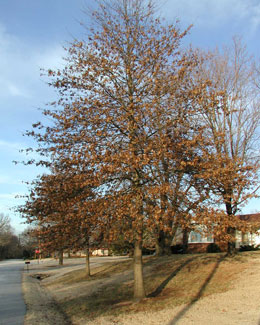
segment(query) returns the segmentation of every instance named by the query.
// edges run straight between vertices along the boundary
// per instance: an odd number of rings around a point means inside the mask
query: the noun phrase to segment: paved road
[[[21,282],[21,271],[24,267],[24,261],[20,260],[12,260],[8,261],[4,261],[0,262],[0,325],[19,325],[24,323],[24,317],[26,312],[26,308],[23,297],[22,293]]]

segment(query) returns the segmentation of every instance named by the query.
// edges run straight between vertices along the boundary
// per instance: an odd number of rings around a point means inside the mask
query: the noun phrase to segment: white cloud
[[[13,207],[14,207],[20,204],[24,203],[25,198],[23,197],[27,194],[24,192],[11,192],[9,193],[0,193],[0,212],[2,213],[6,213],[2,211],[4,210],[8,210],[12,211]]]
[[[30,98],[31,96],[28,90],[24,87],[20,85],[18,85],[13,82],[8,81],[5,76],[1,77],[0,78],[0,97],[5,98],[15,97],[19,97]]]
[[[24,203],[24,199],[20,198],[15,198],[18,196],[22,196],[26,194],[23,192],[13,192],[11,193],[4,193],[0,194],[0,213],[2,213],[9,216],[11,220],[11,226],[15,229],[17,233],[21,232],[27,226],[22,224],[25,220],[21,218],[19,214],[15,212],[15,208],[19,205]]]
[[[16,199],[17,196],[21,195],[21,193],[11,193],[7,194],[0,194],[0,200],[11,200]]]
[[[18,153],[19,150],[23,149],[28,146],[25,143],[15,142],[3,140],[0,139],[0,147],[1,151],[11,151],[17,153]]]
[[[260,2],[257,0],[216,0],[218,1],[210,0],[181,0],[183,1],[175,0],[171,0],[167,2],[166,1],[165,12],[168,18],[175,16],[177,17],[186,24],[193,24],[200,27],[211,28],[221,27],[224,24],[235,24],[240,27],[241,30],[246,29],[253,33],[260,25]]]
[[[37,53],[34,58],[34,62],[41,68],[45,69],[49,69],[62,68],[63,64],[64,64],[63,57],[65,53],[64,49],[60,46],[55,46],[57,47],[47,48],[41,53]]]
[[[14,192],[10,193],[0,193],[0,212],[6,214],[15,214],[15,213],[14,209],[19,205],[24,203],[24,198],[21,197],[25,195],[25,193],[21,192]]]
[[[260,3],[259,3],[255,6],[254,10],[254,14],[251,19],[251,27],[253,31],[255,31],[259,28],[260,24]]]
[[[48,86],[41,82],[40,71],[41,68],[54,68],[61,67],[63,62],[62,58],[64,51],[60,44],[49,44],[47,45],[31,44],[9,33],[2,23],[0,21],[0,99],[5,99],[13,97],[33,98],[39,103],[39,98],[46,98],[45,94],[50,91]]]
[[[11,83],[8,83],[7,85],[10,95],[15,96],[19,96],[28,98],[30,96],[25,93],[27,92],[25,92],[21,89],[20,89],[15,85]]]
[[[0,86],[1,84],[0,92],[0,96],[24,96],[24,87],[20,79],[19,75],[22,69],[20,68],[27,64],[24,57],[25,48],[18,38],[12,35],[8,34],[4,26],[0,24],[0,72],[1,70],[0,79]]]
[[[12,185],[20,185],[21,183],[22,182],[16,179],[18,178],[13,178],[9,176],[0,174],[0,184],[5,185],[3,184],[7,185],[5,184]]]

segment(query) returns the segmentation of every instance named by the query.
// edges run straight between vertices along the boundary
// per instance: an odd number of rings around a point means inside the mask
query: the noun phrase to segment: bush
[[[244,245],[240,246],[239,250],[240,252],[247,251],[255,251],[259,250],[259,244],[258,246],[250,245]]]
[[[176,244],[178,245],[171,246],[171,250],[172,254],[183,254],[184,252],[184,248],[182,244]]]
[[[110,253],[113,255],[120,256],[129,255],[133,255],[133,251],[134,247],[133,244],[127,241],[122,240],[118,240],[118,241],[113,243],[110,247]]]
[[[217,253],[221,252],[220,248],[219,247],[216,243],[210,243],[207,248],[207,253]]]
[[[142,249],[142,254],[145,255],[153,255],[155,253],[155,249],[151,249],[144,247]]]

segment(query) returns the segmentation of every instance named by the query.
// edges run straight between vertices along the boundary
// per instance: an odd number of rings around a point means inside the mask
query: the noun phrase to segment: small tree
[[[40,246],[48,251],[58,251],[59,255],[59,263],[63,265],[63,250],[69,248],[73,248],[77,249],[85,247],[87,256],[86,264],[87,276],[90,276],[89,259],[89,240],[91,228],[93,229],[91,217],[89,200],[95,197],[90,187],[85,185],[83,179],[83,175],[78,175],[71,170],[67,173],[55,173],[41,176],[38,180],[33,182],[33,186],[26,203],[18,209],[27,220],[28,223],[38,224],[35,229],[40,240]]]
[[[205,150],[205,161],[208,161],[207,170],[204,175],[214,195],[216,195],[217,201],[225,206],[226,214],[226,218],[222,220],[223,224],[222,227],[228,233],[228,253],[234,252],[235,228],[239,227],[239,222],[235,215],[239,211],[239,207],[256,194],[258,188],[259,154],[259,137],[260,115],[259,105],[260,103],[259,91],[254,83],[256,74],[255,66],[253,58],[249,57],[244,46],[239,39],[234,38],[232,48],[227,48],[222,51],[209,52],[201,67],[201,72],[199,75],[202,79],[212,81],[207,89],[208,95],[203,98],[203,106],[204,112],[202,116],[207,130],[207,134],[208,144],[204,146]]]
[[[11,258],[21,258],[22,254],[21,245],[20,246],[19,238],[14,234],[14,230],[12,228],[10,224],[10,219],[8,216],[1,213],[0,216],[0,259]]]
[[[0,213],[0,235],[1,237],[6,233],[10,232],[11,229],[10,220],[9,216],[5,215],[2,213]],[[4,240],[3,237],[2,240]]]
[[[27,227],[19,236],[20,242],[23,252],[23,257],[26,258],[33,258],[35,251],[36,247],[37,249],[38,243],[37,236],[35,236],[35,229],[31,227]]]

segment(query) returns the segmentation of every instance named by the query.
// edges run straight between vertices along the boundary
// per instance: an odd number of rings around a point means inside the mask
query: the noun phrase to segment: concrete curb
[[[40,281],[32,277],[30,273],[23,272],[22,279],[22,287],[24,295],[27,311],[24,322],[24,325],[54,325],[72,325],[71,321],[67,319],[66,315],[64,315],[57,304],[54,299],[48,291],[41,286]]]

